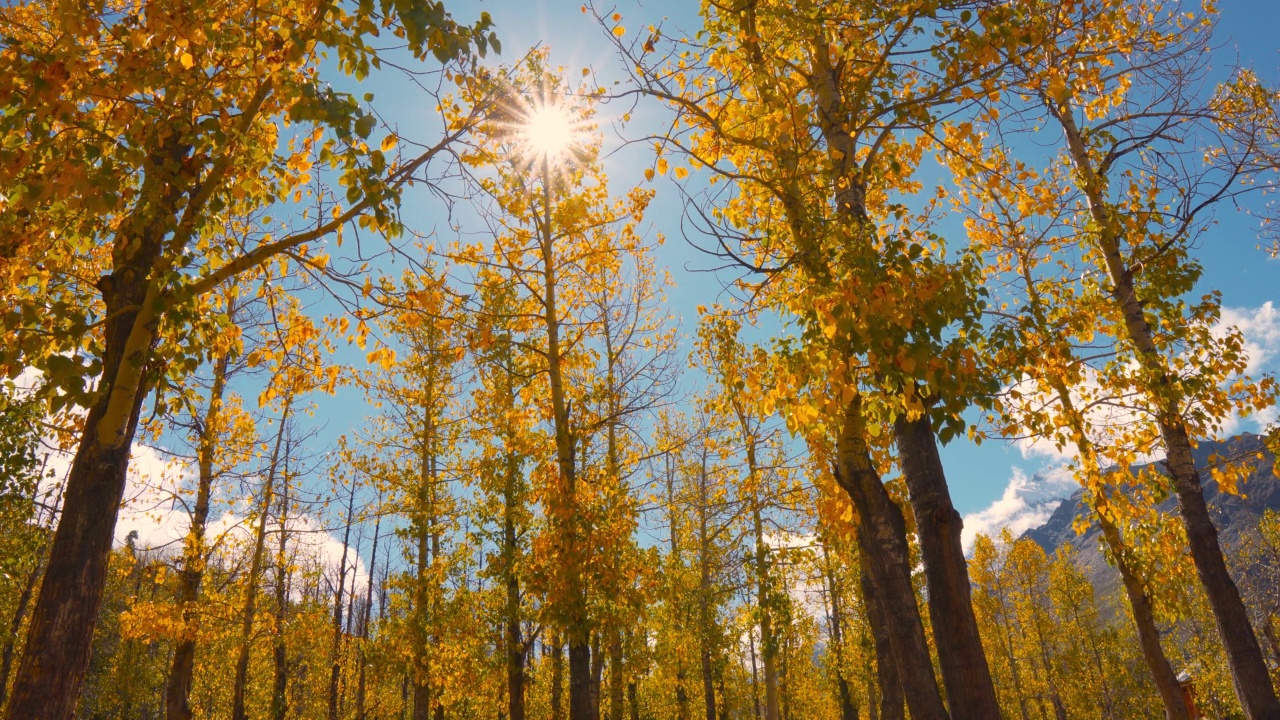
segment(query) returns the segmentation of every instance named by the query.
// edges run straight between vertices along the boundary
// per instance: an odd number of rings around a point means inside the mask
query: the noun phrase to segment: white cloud
[[[1244,347],[1249,359],[1246,373],[1255,374],[1260,371],[1275,370],[1275,360],[1280,351],[1280,310],[1275,309],[1273,302],[1269,301],[1255,308],[1222,308],[1220,321],[1214,329],[1220,334],[1233,327],[1239,330],[1244,340]]]
[[[1014,467],[1010,479],[1001,496],[984,509],[963,516],[962,543],[966,553],[971,550],[977,533],[992,535],[1007,527],[1016,535],[1045,523],[1063,500],[1078,487],[1068,471],[1060,467],[1050,468],[1029,478],[1020,468]]]

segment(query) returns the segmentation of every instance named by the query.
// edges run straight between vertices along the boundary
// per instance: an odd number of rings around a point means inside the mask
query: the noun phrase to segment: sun
[[[524,121],[521,134],[523,143],[537,156],[555,157],[560,155],[572,144],[574,137],[571,115],[563,105],[549,104],[534,107]]]
[[[555,165],[567,159],[573,150],[583,142],[585,134],[582,121],[572,107],[565,102],[548,99],[530,103],[524,110],[516,126],[520,144],[526,157],[533,161]]]

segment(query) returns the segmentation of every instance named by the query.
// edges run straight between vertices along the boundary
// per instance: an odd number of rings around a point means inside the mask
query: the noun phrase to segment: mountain
[[[1202,469],[1202,479],[1206,501],[1224,547],[1231,548],[1242,535],[1254,527],[1266,509],[1280,511],[1280,480],[1275,473],[1276,458],[1265,446],[1263,437],[1246,432],[1220,442],[1202,442],[1194,453],[1197,466]],[[1093,582],[1101,597],[1110,596],[1120,583],[1118,573],[1108,565],[1102,552],[1099,527],[1092,521],[1084,534],[1077,535],[1074,526],[1076,519],[1088,514],[1082,502],[1082,491],[1078,490],[1062,502],[1043,525],[1026,531],[1021,537],[1036,541],[1050,554],[1066,543],[1077,551],[1077,562]],[[1207,470],[1212,461],[1220,462],[1224,459],[1242,464],[1248,471],[1239,484],[1237,494],[1223,492]],[[1159,506],[1162,511],[1177,515],[1176,500],[1171,496]],[[1163,472],[1164,462],[1153,463],[1158,471]]]

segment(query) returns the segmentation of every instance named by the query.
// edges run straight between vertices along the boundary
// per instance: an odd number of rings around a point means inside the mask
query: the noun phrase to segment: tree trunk
[[[591,692],[592,682],[591,651],[588,638],[582,632],[569,635],[568,650],[569,692],[569,720],[599,720],[594,715],[594,705]]]
[[[749,626],[747,631],[749,644],[749,653],[751,665],[751,690],[753,706],[753,717],[757,720],[761,719],[761,710],[758,687],[759,684],[757,655],[755,645],[754,634]]]
[[[889,494],[873,464],[865,439],[860,396],[856,395],[846,407],[843,425],[837,439],[837,461],[833,469],[837,481],[849,495],[859,516],[857,534],[861,554],[866,558],[869,572],[890,642],[904,697],[913,720],[942,720],[948,718],[937,684],[911,577],[911,568],[905,521],[900,509]]]
[[[563,720],[563,702],[564,668],[562,642],[558,634],[553,634],[551,640],[551,669],[552,681],[550,703],[552,720]]]
[[[205,567],[205,534],[214,474],[213,463],[222,403],[229,363],[229,355],[224,353],[215,362],[209,402],[200,430],[198,449],[198,481],[196,501],[184,549],[183,570],[179,581],[178,602],[182,610],[184,625],[183,635],[176,645],[165,692],[166,717],[170,720],[190,720],[193,715],[189,702],[196,647],[194,634],[198,601]],[[233,309],[229,303],[228,316],[232,315]]]
[[[1106,263],[1116,307],[1123,315],[1125,333],[1136,351],[1136,359],[1149,378],[1150,386],[1143,388],[1156,409],[1156,420],[1166,449],[1166,465],[1173,483],[1191,554],[1214,615],[1219,635],[1225,648],[1235,691],[1249,720],[1280,719],[1280,705],[1259,644],[1236,585],[1227,568],[1216,529],[1207,510],[1198,469],[1194,462],[1191,440],[1176,400],[1168,399],[1174,380],[1157,345],[1134,281],[1134,273],[1121,251],[1122,230],[1105,198],[1104,184],[1091,160],[1082,132],[1075,123],[1074,108],[1065,102],[1051,107],[1064,132],[1070,157],[1080,177],[1096,231],[1091,234]]]
[[[845,653],[842,611],[839,593],[839,587],[827,544],[824,539],[822,546],[823,569],[826,580],[829,603],[829,636],[830,644],[828,649],[834,661],[834,672],[837,682],[837,691],[841,720],[858,720],[858,711],[845,673],[846,669],[844,665]]]
[[[1124,553],[1125,547],[1118,529],[1108,517],[1099,511],[1098,515],[1105,540],[1110,549],[1123,582],[1137,628],[1143,655],[1150,670],[1163,704],[1167,720],[1189,720],[1189,715],[1177,677],[1163,650],[1153,608],[1142,582],[1133,570]]]
[[[711,651],[706,639],[703,638],[700,653],[701,670],[703,685],[705,720],[716,720],[716,704],[713,671]]]
[[[618,630],[614,629],[611,633],[611,639],[609,645],[610,678],[609,685],[610,701],[609,720],[623,720],[624,708],[624,672],[622,636]]]
[[[328,691],[328,720],[339,720],[339,686],[341,675],[341,651],[343,636],[343,597],[345,589],[348,553],[356,490],[356,485],[353,479],[347,510],[338,580],[336,587],[333,613],[332,640],[330,651],[330,679]]]
[[[508,720],[525,720],[525,668],[526,648],[522,637],[520,583],[515,567],[518,548],[516,521],[517,484],[520,480],[519,469],[514,453],[508,453],[504,494],[503,556],[505,580],[505,634],[508,689]]]
[[[366,692],[367,648],[369,641],[369,629],[373,608],[373,598],[375,573],[380,530],[381,512],[375,522],[373,545],[371,551],[368,585],[366,590],[365,613],[362,620],[360,632],[361,640],[359,656],[359,671],[356,701],[356,720],[366,720]]]
[[[3,708],[7,698],[10,673],[17,646],[17,639],[37,584],[42,576],[44,547],[42,543],[39,548],[36,563],[28,574],[27,579],[20,594],[10,625],[10,630],[0,656],[0,708]]]
[[[287,648],[284,637],[284,632],[288,609],[288,591],[289,579],[287,549],[288,532],[289,496],[288,454],[286,453],[285,475],[281,484],[279,521],[279,537],[276,555],[275,582],[275,609],[273,627],[273,680],[270,716],[273,720],[285,720],[288,710],[287,688],[289,671]]]
[[[968,718],[999,718],[999,705],[972,606],[970,581],[961,540],[962,520],[952,503],[930,418],[923,414],[913,420],[901,415],[895,422],[894,430],[902,472],[909,490],[928,588],[928,606],[949,707],[954,716]]]
[[[286,395],[265,484],[255,540],[255,545],[246,586],[241,635],[233,685],[232,720],[248,720],[245,704],[245,697],[259,577],[262,567],[267,520],[273,499],[274,487],[280,460],[280,452],[289,419],[293,395]]]
[[[182,175],[181,162],[189,151],[176,134],[147,158],[135,211],[123,220],[112,249],[113,272],[98,280],[104,307],[102,370],[97,399],[85,417],[78,447],[67,477],[62,513],[51,545],[47,567],[33,611],[24,650],[7,711],[9,720],[67,720],[73,716],[91,656],[92,640],[102,600],[118,511],[126,484],[127,469],[141,408],[152,378],[151,355],[155,343],[162,303],[160,280],[153,277],[174,218],[168,210],[177,206],[189,184]]]
[[[877,687],[880,696],[878,720],[905,720],[904,707],[905,700],[897,664],[893,656],[892,645],[881,599],[876,592],[871,575],[869,562],[864,553],[860,552],[860,582],[867,621],[872,633],[877,670],[876,677]],[[877,706],[872,705],[873,712]]]
[[[630,715],[629,720],[640,720],[639,704],[638,699],[637,685],[633,680],[627,683],[627,692]]]

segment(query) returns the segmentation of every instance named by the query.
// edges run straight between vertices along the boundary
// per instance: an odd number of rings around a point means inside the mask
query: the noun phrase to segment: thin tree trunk
[[[18,600],[10,625],[9,634],[0,655],[0,708],[4,707],[8,692],[8,683],[17,646],[17,639],[36,587],[42,575],[44,548],[43,542],[37,550],[36,562],[29,573]]]
[[[595,720],[599,720],[602,692],[602,685],[604,662],[605,658],[601,646],[601,633],[598,631],[593,633],[591,648],[591,683],[592,713]]]
[[[615,628],[611,632],[611,637],[609,645],[609,656],[610,672],[609,689],[610,701],[609,720],[623,720],[624,708],[624,682],[623,649],[621,633]]]
[[[517,556],[519,551],[516,522],[517,486],[521,479],[517,456],[509,451],[507,458],[504,494],[503,545],[503,557],[505,580],[505,634],[508,689],[508,720],[525,720],[525,661],[527,649],[522,636],[520,582],[516,567]]]
[[[347,561],[356,490],[356,484],[354,480],[350,491],[343,538],[343,547],[341,556],[338,580],[335,590],[333,613],[332,639],[330,651],[330,678],[328,690],[328,720],[339,720],[339,686],[341,675],[341,651],[343,636],[343,597],[346,583]]]
[[[751,690],[753,705],[753,717],[757,720],[761,719],[761,710],[758,687],[759,683],[757,655],[755,645],[754,634],[749,626],[748,630],[749,652],[751,667]]]
[[[1189,716],[1179,683],[1163,649],[1151,602],[1141,580],[1136,574],[1125,556],[1125,547],[1119,531],[1103,509],[1095,508],[1095,515],[1099,518],[1104,538],[1120,573],[1138,633],[1143,655],[1163,704],[1167,720],[1187,720]],[[1096,448],[1086,431],[1086,419],[1077,407],[1065,382],[1059,377],[1052,377],[1047,380],[1057,396],[1062,414],[1066,417],[1082,467],[1097,478],[1103,472]],[[1036,285],[1028,262],[1023,259],[1020,263],[1020,270],[1029,295],[1028,308],[1040,327],[1047,329],[1051,327],[1045,312],[1045,305]]]
[[[413,682],[413,720],[429,720],[432,712],[431,661],[432,634],[431,627],[434,621],[431,610],[432,594],[430,571],[436,557],[433,552],[439,548],[432,545],[436,520],[436,488],[437,476],[435,407],[436,401],[432,388],[428,388],[428,394],[424,402],[419,474],[415,528],[417,544],[413,634],[413,655],[415,670]]]
[[[379,507],[379,514],[375,522],[373,545],[371,551],[368,585],[366,590],[365,611],[360,630],[361,641],[359,655],[359,671],[356,701],[356,720],[366,720],[366,674],[368,662],[367,652],[369,641],[369,630],[373,608],[373,602],[374,582],[380,529],[381,513]]]
[[[563,695],[564,675],[562,642],[558,634],[553,634],[551,638],[551,696],[550,700],[552,720],[560,720],[564,717],[563,710]]]
[[[280,460],[280,453],[290,414],[293,397],[291,393],[286,397],[279,424],[264,489],[256,533],[254,550],[246,586],[241,633],[233,687],[232,720],[247,720],[248,716],[245,707],[245,697],[259,577],[263,561],[266,526],[273,498],[275,483]]]
[[[830,645],[828,649],[834,662],[834,672],[837,682],[837,691],[841,720],[858,720],[858,709],[854,701],[850,686],[846,677],[844,635],[842,624],[842,610],[835,572],[826,540],[822,544],[823,569],[826,581],[829,601],[829,633]]]
[[[1123,582],[1138,632],[1142,652],[1163,703],[1167,720],[1189,720],[1189,715],[1176,674],[1164,653],[1152,605],[1141,580],[1136,574],[1125,555],[1125,547],[1119,531],[1105,514],[1098,512],[1104,539],[1110,549]]]
[[[1219,635],[1226,651],[1234,689],[1249,720],[1274,720],[1280,717],[1280,705],[1259,644],[1236,584],[1229,573],[1216,529],[1208,511],[1186,424],[1175,402],[1166,399],[1174,380],[1162,357],[1134,281],[1134,272],[1123,257],[1121,246],[1123,229],[1105,198],[1104,184],[1090,157],[1082,131],[1076,125],[1073,108],[1066,101],[1050,107],[1063,129],[1072,161],[1082,180],[1083,189],[1097,230],[1091,234],[1106,263],[1116,307],[1123,314],[1125,331],[1136,352],[1136,359],[1149,378],[1152,386],[1144,388],[1156,409],[1156,420],[1166,449],[1166,465],[1173,483],[1191,554],[1214,615]]]
[[[183,569],[180,579],[177,599],[183,614],[184,632],[176,645],[165,691],[165,706],[168,720],[190,720],[193,715],[189,702],[196,647],[195,630],[197,607],[205,566],[205,535],[214,475],[213,463],[218,434],[222,403],[230,359],[228,353],[222,353],[215,362],[208,407],[201,422],[198,450],[198,480],[196,501],[184,548]],[[233,304],[229,301],[228,316],[233,314]]]
[[[704,453],[698,480],[698,534],[699,548],[698,631],[701,670],[703,685],[705,720],[716,720],[716,705],[712,659],[711,635],[713,619],[710,605],[711,583],[711,542],[708,513],[708,507],[711,501],[707,485],[706,458]],[[758,523],[759,517],[758,511],[756,517]]]
[[[288,657],[284,634],[288,608],[288,591],[289,579],[287,545],[288,537],[289,489],[288,456],[286,453],[284,478],[281,484],[279,521],[279,537],[276,554],[275,581],[275,605],[273,627],[273,680],[270,716],[273,720],[285,720],[288,709]]]
[[[639,704],[638,700],[637,683],[631,680],[627,685],[627,690],[628,702],[630,713],[630,720],[640,720]]]
[[[876,680],[880,698],[878,716],[879,720],[905,720],[904,708],[905,700],[897,663],[893,656],[893,650],[881,598],[877,594],[871,574],[869,562],[864,553],[860,552],[860,584],[867,621],[872,633],[877,670]]]

